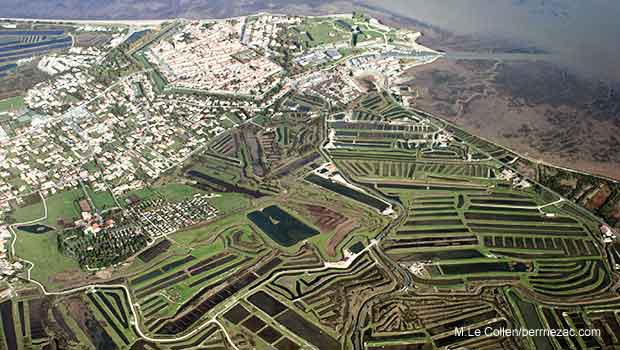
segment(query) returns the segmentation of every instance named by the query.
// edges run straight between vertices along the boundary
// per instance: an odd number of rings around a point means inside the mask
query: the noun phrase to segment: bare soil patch
[[[336,256],[336,250],[338,246],[346,237],[350,233],[359,227],[359,225],[356,221],[352,220],[348,220],[343,223],[339,225],[334,234],[330,239],[327,244],[326,251],[327,254],[332,257]]]

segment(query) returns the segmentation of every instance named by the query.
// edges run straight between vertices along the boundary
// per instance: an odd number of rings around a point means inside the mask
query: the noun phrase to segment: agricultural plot
[[[421,119],[395,102],[391,95],[387,91],[377,92],[374,91],[361,96],[350,104],[352,108],[352,115],[354,120],[361,121],[393,121],[412,120],[417,121]]]
[[[518,339],[510,337],[474,337],[454,335],[454,328],[462,327],[472,335],[478,328],[498,329],[510,325],[510,321],[501,316],[502,308],[496,307],[493,302],[489,302],[488,295],[476,297],[464,297],[460,300],[450,301],[435,296],[397,298],[379,303],[373,307],[373,326],[367,330],[368,349],[398,349],[398,345],[407,345],[413,348],[425,349],[455,347],[505,349],[519,346]]]
[[[351,188],[316,175],[312,174],[305,178],[305,180],[332,192],[337,193],[350,199],[367,205],[375,209],[380,212],[383,212],[390,207],[387,203],[368,194]]]
[[[433,286],[433,281],[445,279],[464,286],[476,285],[482,280],[507,280],[521,283],[532,291],[540,293],[541,297],[550,296],[582,297],[587,294],[606,291],[609,286],[608,271],[604,265],[600,251],[584,226],[565,212],[549,213],[539,207],[542,200],[530,191],[513,192],[471,193],[427,191],[422,192],[413,190],[409,192],[401,192],[401,198],[408,203],[407,218],[384,244],[384,250],[392,259],[411,265],[420,281],[427,280]],[[577,259],[570,263],[565,260],[570,257]],[[582,260],[585,256],[592,260]]]
[[[159,261],[156,267],[137,274],[129,281],[134,294],[140,301],[144,325],[150,330],[162,334],[175,334],[185,332],[190,325],[197,322],[209,310],[256,280],[259,275],[264,274],[278,265],[280,261],[266,256],[269,253],[259,235],[247,226],[227,229],[221,239],[202,248],[196,249],[189,255],[169,255],[164,259]]]
[[[540,182],[553,189],[565,197],[579,204],[589,211],[601,217],[612,227],[618,227],[620,224],[620,184],[609,180],[581,174],[560,169],[556,169],[546,166],[538,166],[530,162],[523,160],[517,165],[525,171],[535,172]]]
[[[400,224],[381,241],[381,251],[405,269],[419,290],[432,293],[438,291],[470,291],[488,284],[509,285],[528,292],[528,297],[537,300],[592,300],[610,293],[612,275],[593,232],[599,231],[596,222],[564,203],[555,205],[557,198],[534,186],[525,186],[507,176],[503,165],[517,160],[512,153],[444,124],[452,134],[445,136],[424,122],[424,114],[409,118],[403,114],[398,117],[408,122],[388,123],[389,98],[376,92],[362,98],[353,105],[352,121],[336,117],[328,122],[330,141],[326,148],[340,170],[356,181],[375,185],[379,191],[403,204]],[[446,328],[423,329],[418,321],[414,321],[401,302],[396,302],[385,320],[394,320],[397,312],[403,312],[403,319],[388,324],[402,329],[389,329],[385,335],[374,329],[364,337],[367,348],[397,348],[404,343],[419,349],[447,346],[489,346],[496,348],[519,346],[507,338],[486,338],[478,343],[453,333],[453,323],[445,322]],[[532,305],[520,301],[518,307],[527,317],[499,321],[481,308],[476,314],[484,316],[459,323],[474,328],[484,320],[497,320],[490,327],[503,327],[512,322],[519,322],[533,328],[546,325],[544,319],[533,316]],[[560,343],[546,338],[528,340],[533,348],[566,348],[567,344],[593,344],[613,343],[614,337],[571,340]],[[576,312],[577,323],[568,322],[566,327],[586,324],[584,313]],[[497,304],[504,309],[513,302],[513,296],[508,296]],[[463,314],[461,305],[458,309],[459,316]],[[284,282],[278,290],[284,290]]]
[[[321,272],[311,273],[304,276],[287,275],[276,279],[270,284],[270,289],[286,300],[295,301],[297,306],[317,319],[321,325],[335,331],[341,331],[341,327],[351,321],[351,317],[355,315],[358,307],[361,307],[352,296],[356,294],[365,297],[369,297],[389,288],[392,283],[387,272],[374,265],[368,255],[364,255],[355,261],[348,269],[339,271],[327,269]]]
[[[312,96],[296,96],[286,99],[286,104],[295,109],[278,118],[273,118],[262,121],[262,125],[258,125],[259,121],[256,117],[251,124],[246,124],[230,133],[223,134],[212,143],[210,147],[211,152],[196,157],[192,169],[208,176],[202,178],[215,180],[209,181],[208,187],[215,189],[222,189],[242,184],[269,192],[279,192],[278,188],[269,184],[270,180],[278,178],[293,172],[319,157],[315,150],[318,145],[322,140],[323,132],[320,120],[310,120],[309,116],[315,102]],[[257,183],[262,182],[263,188]]]
[[[353,117],[358,116],[364,113],[377,115],[371,122],[358,119],[349,121],[336,119],[328,120],[329,134],[329,143],[326,148],[338,166],[354,179],[364,182],[376,183],[417,181],[442,185],[454,184],[472,185],[501,182],[496,177],[497,167],[491,162],[473,161],[470,147],[462,142],[458,138],[440,133],[436,127],[410,112],[398,115],[399,123],[390,122],[395,104],[385,95],[376,93],[364,97],[354,104]]]

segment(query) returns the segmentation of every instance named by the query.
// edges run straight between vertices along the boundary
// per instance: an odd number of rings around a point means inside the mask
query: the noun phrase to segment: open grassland
[[[41,222],[53,227],[58,227],[58,221],[63,220],[67,222],[71,222],[75,218],[79,216],[77,201],[84,196],[81,189],[74,189],[76,190],[65,191],[57,193],[45,198],[45,202],[47,207],[47,216]],[[15,222],[19,223],[44,218],[45,212],[43,202],[39,201],[15,209],[11,214]]]
[[[170,183],[161,186],[147,187],[130,192],[124,195],[124,198],[128,198],[132,196],[136,196],[140,199],[148,199],[152,197],[156,197],[165,198],[170,201],[177,201],[189,198],[198,193],[204,193],[199,189],[186,184]]]
[[[240,194],[232,193],[217,193],[216,196],[210,199],[210,203],[218,210],[223,213],[230,213],[238,211],[247,208],[251,205],[251,200],[246,196]]]
[[[15,256],[33,262],[31,273],[32,278],[47,283],[50,288],[58,286],[53,277],[66,273],[72,273],[77,276],[81,274],[79,266],[76,261],[62,254],[58,249],[57,234],[62,229],[58,224],[59,220],[70,222],[79,215],[76,201],[83,195],[80,189],[57,193],[45,199],[47,207],[47,218],[43,218],[45,213],[43,205],[40,201],[17,209],[11,214],[16,223],[40,219],[37,223],[43,224],[55,229],[44,233],[30,233],[19,229],[19,225],[14,227],[17,237],[15,244]]]
[[[79,265],[75,260],[62,254],[58,249],[57,237],[57,233],[53,232],[42,234],[36,234],[19,231],[17,233],[17,240],[15,243],[15,255],[32,263],[31,278],[45,282],[49,289],[59,285],[52,278],[64,273],[69,273],[78,275],[81,274]]]
[[[333,20],[321,19],[307,19],[301,24],[290,29],[291,35],[297,35],[299,41],[303,43],[309,48],[337,42],[348,41],[351,37],[350,31],[346,28],[336,26]]]
[[[115,208],[118,206],[112,194],[108,191],[94,191],[88,187],[87,191],[89,196],[92,201],[95,208],[101,211],[108,209]]]
[[[77,190],[74,190],[63,192],[53,195],[46,199],[46,202],[48,213],[47,223],[53,226],[58,226],[57,224],[58,220],[64,220],[70,223],[74,218],[79,217],[79,211],[77,203],[78,200],[83,197],[83,193],[81,189]]]

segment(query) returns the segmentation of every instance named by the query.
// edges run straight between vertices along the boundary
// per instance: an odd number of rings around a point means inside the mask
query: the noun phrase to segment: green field
[[[43,218],[45,214],[44,206],[42,201],[21,207],[20,207],[11,212],[10,215],[14,222],[18,223],[27,222]]]
[[[159,194],[164,198],[170,201],[178,201],[186,199],[193,197],[196,193],[203,193],[202,191],[194,187],[188,185],[182,184],[171,183],[160,187],[154,188],[155,192]]]
[[[89,195],[95,207],[99,210],[103,210],[113,208],[117,206],[113,196],[109,191],[95,191],[89,190]]]
[[[234,193],[219,193],[217,197],[209,198],[209,203],[216,208],[219,212],[224,213],[228,213],[236,211],[245,208],[249,207],[251,204],[251,200],[246,196],[242,194]]]
[[[49,282],[51,277],[63,272],[72,271],[79,273],[80,269],[76,261],[61,254],[58,249],[57,238],[57,231],[40,234],[29,233],[15,229],[17,233],[17,240],[15,244],[15,255],[34,264],[31,273],[31,277],[51,287],[57,286],[55,283]],[[46,219],[37,222],[58,229],[58,219],[71,220],[79,215],[78,207],[75,202],[84,195],[80,189],[57,193],[45,199],[48,210]],[[11,214],[16,223],[41,219],[44,215],[44,207],[42,201],[24,207],[18,208]]]
[[[79,217],[80,213],[79,208],[75,202],[84,197],[83,193],[81,189],[72,190],[63,192],[53,195],[46,199],[48,214],[47,223],[51,226],[57,226],[58,219],[68,220],[70,221],[75,218]]]
[[[229,227],[244,220],[244,215],[241,213],[237,213],[217,220],[205,226],[200,226],[176,232],[170,236],[174,241],[182,245],[190,247],[197,245],[202,245],[212,241],[214,237]]]
[[[335,26],[332,19],[307,19],[300,25],[295,27],[299,32],[298,37],[301,42],[307,42],[308,47],[314,47],[332,43],[347,41],[351,39],[351,34],[342,28]]]
[[[152,187],[147,187],[126,193],[123,197],[123,200],[131,196],[136,196],[143,200],[158,196],[174,202],[190,198],[195,194],[204,192],[194,187],[188,185],[176,183],[170,183],[162,186]]]
[[[195,256],[197,258],[202,258],[216,253],[221,251],[225,248],[224,245],[223,240],[219,239],[209,244],[197,247],[193,249],[191,255]]]
[[[67,272],[80,273],[80,268],[78,263],[74,260],[61,254],[57,247],[56,232],[53,231],[45,234],[34,234],[21,231],[17,231],[17,240],[15,243],[15,253],[18,257],[32,262],[34,265],[31,271],[31,277],[36,280],[45,284],[48,288],[57,286],[56,283],[51,282],[50,278],[60,273]]]
[[[15,97],[2,100],[0,100],[0,112],[3,112],[16,109],[20,109],[24,107],[25,106],[24,101],[24,97],[20,96]]]
[[[83,197],[83,193],[81,189],[75,189],[73,190],[60,192],[50,196],[45,199],[47,210],[47,218],[42,222],[50,226],[56,227],[59,219],[70,221],[79,216],[79,210],[76,201]],[[43,218],[45,212],[43,202],[39,202],[15,209],[11,215],[16,223],[25,222]]]

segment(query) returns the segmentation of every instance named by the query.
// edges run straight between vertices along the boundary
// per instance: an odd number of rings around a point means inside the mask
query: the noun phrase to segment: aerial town
[[[0,21],[0,84],[16,79],[29,80],[30,85],[15,84],[14,95],[0,101],[0,349],[150,349],[154,350],[205,349],[370,349],[611,349],[620,346],[620,299],[616,287],[620,265],[620,183],[538,163],[416,107],[416,95],[408,85],[411,69],[446,59],[445,54],[420,44],[423,32],[389,26],[363,13],[313,17],[265,14],[214,20],[174,20],[145,24]],[[532,329],[541,327],[567,331],[561,336],[510,337],[493,333],[505,329]],[[492,331],[485,336],[467,337],[481,330]]]

